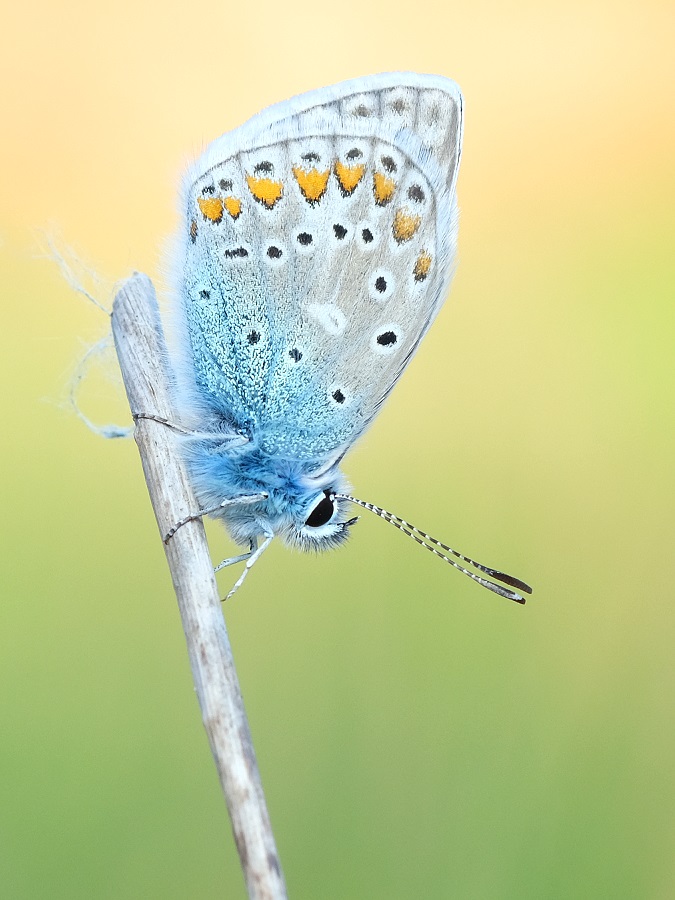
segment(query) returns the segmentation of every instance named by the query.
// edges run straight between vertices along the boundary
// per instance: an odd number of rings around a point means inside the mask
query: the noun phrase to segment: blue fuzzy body
[[[286,458],[265,452],[254,438],[245,445],[227,449],[217,440],[185,440],[185,453],[196,492],[203,507],[212,509],[224,500],[265,492],[269,498],[256,503],[228,505],[214,515],[223,520],[234,540],[243,545],[261,534],[271,533],[302,549],[317,549],[317,543],[302,530],[311,505],[323,491],[340,492],[348,488],[345,478],[335,465],[321,469],[321,462]],[[336,544],[347,538],[347,529],[339,529],[333,537]],[[343,501],[336,511],[336,518],[347,509]]]

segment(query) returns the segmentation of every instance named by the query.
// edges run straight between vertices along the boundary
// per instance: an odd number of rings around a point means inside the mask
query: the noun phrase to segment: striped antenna
[[[483,565],[451,548],[395,515],[373,504],[358,499],[346,494],[336,493],[335,498],[344,499],[374,513],[400,530],[413,539],[419,544],[445,561],[484,587],[506,598],[523,605],[527,600],[519,593],[510,590],[471,571],[449,557],[447,553],[504,584],[517,588],[527,594],[532,594],[532,588],[524,582],[510,575]]]

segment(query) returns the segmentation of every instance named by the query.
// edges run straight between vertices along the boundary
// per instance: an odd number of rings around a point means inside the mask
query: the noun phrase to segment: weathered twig
[[[202,716],[224,792],[249,896],[258,900],[276,900],[287,896],[260,778],[202,521],[198,520],[182,526],[164,546],[174,585]],[[132,413],[149,413],[175,423],[164,366],[165,346],[154,288],[148,277],[137,273],[122,285],[114,301],[112,319],[113,334]],[[176,450],[176,437],[169,428],[158,422],[142,418],[137,421],[135,436],[161,536],[167,535],[173,525],[198,508],[183,461]]]

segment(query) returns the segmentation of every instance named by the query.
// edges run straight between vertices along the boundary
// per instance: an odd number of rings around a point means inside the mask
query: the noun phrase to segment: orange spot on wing
[[[380,172],[375,172],[373,178],[373,188],[375,199],[378,205],[386,205],[390,200],[395,190],[396,185],[393,179]]]
[[[204,217],[213,222],[217,223],[221,221],[223,210],[223,202],[220,198],[206,197],[198,197],[197,200],[198,205]]]
[[[354,190],[364,175],[365,169],[365,164],[361,164],[353,166],[347,166],[338,160],[335,164],[335,173],[339,183],[344,193],[351,194]]]
[[[234,220],[240,215],[242,206],[241,200],[232,196],[228,196],[223,201],[225,209]]]
[[[283,183],[267,178],[260,178],[246,174],[246,178],[247,184],[251,193],[255,199],[271,209],[283,195]]]
[[[415,234],[419,228],[422,220],[420,216],[407,213],[400,208],[395,215],[392,227],[394,239],[399,243],[403,243],[411,239]]]
[[[319,201],[325,192],[327,187],[330,171],[320,172],[315,168],[306,171],[300,167],[293,167],[292,171],[305,198],[310,202],[314,203]]]
[[[428,252],[423,251],[416,260],[413,271],[415,281],[420,282],[426,279],[431,266],[432,258]]]

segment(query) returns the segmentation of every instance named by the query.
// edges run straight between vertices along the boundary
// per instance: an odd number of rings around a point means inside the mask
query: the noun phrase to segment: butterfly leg
[[[246,565],[241,575],[225,598],[226,601],[235,593],[242,584],[251,568],[270,544],[273,538],[273,534],[269,533],[265,533],[263,542],[258,547],[258,542],[256,538],[251,539],[251,549],[248,554],[244,554],[239,557],[224,561],[218,568],[222,568],[224,566],[247,558]]]
[[[258,549],[258,539],[254,537],[250,541],[250,548],[248,552],[221,561],[214,569],[214,573],[216,573],[222,569],[241,562],[247,561]]]
[[[185,428],[165,418],[153,414],[145,413],[133,413],[133,418],[135,423],[140,419],[144,419],[156,422],[165,426],[181,435],[195,439],[202,440],[214,440],[227,449],[234,447],[242,446],[250,441],[245,435],[203,431],[196,431]]]
[[[197,513],[190,514],[175,524],[167,533],[163,539],[165,545],[183,525],[219,511],[228,506],[236,504],[249,504],[259,502],[267,499],[269,495],[265,492],[255,493],[257,494],[243,495],[238,497],[225,499],[215,506],[207,509],[200,509]],[[248,554],[243,554],[242,559],[248,557]],[[239,557],[232,561],[239,561]]]

